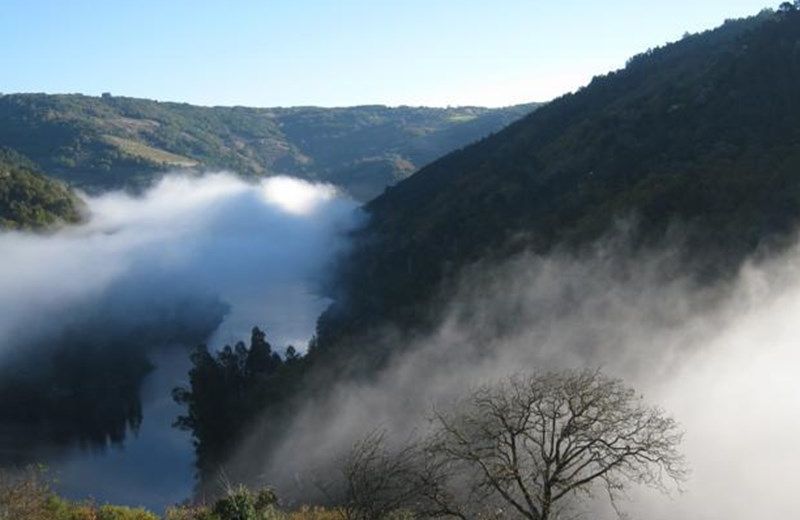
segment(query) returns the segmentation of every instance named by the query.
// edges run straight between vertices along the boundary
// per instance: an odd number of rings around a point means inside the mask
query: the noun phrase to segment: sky
[[[583,1],[497,0],[114,0],[0,0],[0,92],[100,93],[211,105],[287,106],[305,105],[342,106],[365,104],[448,106],[453,105],[500,106],[551,99],[588,83],[592,76],[622,67],[627,58],[646,49],[679,39],[686,32],[697,32],[720,25],[725,19],[751,15],[781,2],[762,0],[674,0],[667,2],[632,0]]]

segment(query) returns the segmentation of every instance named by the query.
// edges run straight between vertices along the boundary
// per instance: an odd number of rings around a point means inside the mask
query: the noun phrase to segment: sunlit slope
[[[41,228],[59,223],[74,223],[80,220],[81,202],[70,190],[58,182],[47,178],[37,171],[34,165],[20,156],[7,149],[0,148],[0,229],[28,229]]]
[[[500,129],[531,111],[536,105],[491,109],[472,107],[444,108],[366,106],[346,108],[282,108],[206,107],[106,95],[102,97],[72,95],[15,94],[0,96],[0,145],[13,148],[38,164],[44,171],[86,189],[99,190],[123,186],[139,186],[149,183],[158,172],[179,168],[226,169],[248,176],[283,174],[334,183],[364,201],[438,157]]]

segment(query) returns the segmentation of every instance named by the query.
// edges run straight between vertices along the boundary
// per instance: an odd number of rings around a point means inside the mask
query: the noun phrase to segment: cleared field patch
[[[477,115],[470,113],[457,113],[452,115],[447,118],[448,121],[454,123],[461,123],[471,121],[477,119]]]
[[[129,155],[142,158],[152,162],[171,166],[190,167],[198,165],[200,163],[193,159],[156,148],[134,140],[117,137],[118,136],[105,135],[104,140],[110,144],[118,148],[123,152]]]

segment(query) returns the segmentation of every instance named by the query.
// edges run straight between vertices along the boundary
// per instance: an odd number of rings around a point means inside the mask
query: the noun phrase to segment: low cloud
[[[87,199],[90,215],[87,223],[48,234],[9,232],[0,234],[3,267],[0,272],[0,358],[16,354],[14,350],[58,332],[64,327],[87,321],[113,323],[127,331],[134,325],[147,326],[154,314],[174,322],[204,320],[223,306],[227,307],[226,318],[211,340],[211,345],[246,338],[252,325],[265,326],[278,344],[296,343],[301,348],[313,332],[315,319],[326,303],[316,289],[330,260],[343,248],[342,234],[357,222],[356,204],[332,188],[280,176],[250,183],[223,172],[198,177],[170,175],[139,197],[118,191]]]
[[[611,240],[585,256],[524,254],[500,265],[477,264],[465,273],[437,330],[427,337],[414,339],[386,333],[386,343],[412,342],[378,377],[368,383],[343,383],[330,390],[328,398],[305,406],[267,464],[263,478],[280,486],[289,497],[300,482],[300,493],[308,493],[309,469],[335,471],[334,462],[358,437],[379,426],[401,440],[425,427],[430,405],[453,398],[476,384],[529,369],[598,368],[624,379],[641,391],[649,402],[662,406],[675,416],[686,431],[684,449],[693,471],[684,493],[665,497],[634,488],[626,508],[637,517],[656,519],[689,518],[704,520],[790,517],[795,507],[793,487],[800,456],[795,440],[800,436],[800,385],[795,372],[800,363],[800,248],[769,261],[746,264],[736,278],[712,287],[696,283],[691,277],[674,276],[675,254],[634,254],[624,246],[624,240]],[[614,518],[613,512],[592,504],[592,517]],[[242,456],[254,457],[252,445],[245,445]]]
[[[408,337],[400,331],[387,331],[382,344],[371,344],[369,348],[391,348],[401,341],[407,348],[370,382],[337,384],[323,398],[302,408],[280,442],[267,454],[257,431],[230,464],[259,461],[265,479],[289,498],[306,479],[308,469],[329,466],[355,439],[376,427],[385,427],[399,440],[423,428],[432,403],[446,401],[478,383],[524,370],[596,367],[627,380],[651,402],[663,406],[681,422],[686,432],[684,448],[693,471],[684,493],[666,498],[634,489],[626,509],[639,517],[654,519],[743,520],[759,517],[790,518],[795,512],[793,486],[800,456],[795,440],[800,436],[800,388],[795,370],[800,364],[800,248],[766,261],[746,263],[734,279],[709,287],[675,274],[675,254],[633,254],[620,240],[610,240],[586,256],[523,254],[501,264],[477,264],[464,273],[436,329],[425,337]],[[224,173],[201,178],[169,177],[140,197],[117,193],[87,199],[93,215],[87,224],[44,235],[5,233],[0,236],[4,265],[0,272],[0,361],[35,337],[51,333],[90,314],[94,320],[147,325],[151,309],[170,309],[188,322],[209,315],[224,301],[229,311],[211,342],[214,346],[243,338],[254,324],[264,325],[275,343],[303,345],[326,301],[315,294],[315,283],[345,244],[341,234],[358,223],[355,205],[330,188],[279,177],[251,185]],[[611,511],[597,511],[597,517],[611,516]]]

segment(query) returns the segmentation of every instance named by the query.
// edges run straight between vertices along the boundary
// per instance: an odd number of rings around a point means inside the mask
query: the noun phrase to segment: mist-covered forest
[[[791,518],[794,512],[792,481],[799,460],[796,385],[800,250],[800,2],[789,2],[632,56],[625,65],[551,101],[499,108],[457,107],[245,108],[207,107],[118,96],[6,94],[0,100],[0,520],[317,520],[649,518]]]

